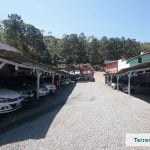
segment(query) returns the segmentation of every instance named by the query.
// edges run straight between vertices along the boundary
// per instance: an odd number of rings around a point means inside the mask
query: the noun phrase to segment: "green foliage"
[[[125,39],[124,37],[120,38],[108,38],[104,36],[100,40],[93,36],[88,37],[87,38],[83,32],[79,35],[76,34],[64,35],[62,39],[59,39],[51,35],[47,36],[43,36],[43,31],[37,28],[32,25],[24,23],[20,16],[16,14],[10,14],[7,19],[4,19],[0,25],[0,41],[6,42],[22,51],[23,54],[33,59],[41,62],[47,64],[51,64],[57,66],[62,63],[82,63],[103,64],[104,60],[108,59],[109,60],[114,60],[119,59],[123,56],[129,58],[140,54],[140,51],[150,51],[150,43],[142,43],[138,42],[134,39],[129,39],[131,38]]]
[[[79,46],[77,55],[78,55],[77,63],[89,63],[88,48],[88,44],[87,37],[83,34],[85,33],[81,33],[78,38],[79,38]]]
[[[4,33],[2,25],[0,23],[0,41],[4,41]]]
[[[20,49],[20,45],[22,44],[21,38],[23,34],[22,30],[23,20],[22,22],[21,17],[16,14],[10,14],[12,15],[8,15],[8,19],[3,20],[2,24],[4,29],[4,37],[8,43],[16,47],[19,47]]]
[[[141,43],[141,51],[144,52],[150,51],[150,43]]]
[[[61,40],[58,39],[53,36],[44,36],[44,43],[48,52],[51,57],[51,61],[52,65],[53,65],[57,66],[63,59],[62,60],[61,55],[62,49]]]
[[[96,38],[92,36],[92,37],[89,38],[89,51],[88,49],[89,55],[89,60],[92,64],[99,63],[100,63],[101,59],[101,54],[100,45],[100,41]]]
[[[25,24],[19,15],[15,14],[10,14],[12,15],[8,15],[8,19],[3,20],[1,25],[3,33],[3,36],[7,43],[17,48],[22,51],[23,54],[31,58],[36,60],[47,64],[51,62],[50,57],[43,40],[43,36],[40,30],[29,24]]]
[[[62,39],[62,43],[63,47],[62,52],[63,56],[67,61],[69,63],[77,63],[79,48],[79,40],[77,34],[72,34],[70,35],[65,35]]]

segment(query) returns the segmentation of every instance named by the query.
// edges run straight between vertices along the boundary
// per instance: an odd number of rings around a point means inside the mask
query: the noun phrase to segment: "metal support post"
[[[6,63],[4,63],[4,62],[0,64],[0,69],[2,69],[4,67]]]
[[[131,87],[130,82],[131,76],[131,72],[129,72],[128,75],[128,94],[130,97],[130,91]]]
[[[110,83],[112,84],[112,80],[113,76],[111,73],[110,77],[111,75],[111,79]]]
[[[59,75],[59,89],[61,85],[61,75]]]
[[[54,84],[54,79],[55,75],[53,73],[52,75],[52,84]]]
[[[37,101],[39,98],[39,93],[40,81],[40,71],[38,70],[36,70],[37,76],[37,90],[36,95]]]
[[[119,75],[117,75],[117,90],[119,90]]]

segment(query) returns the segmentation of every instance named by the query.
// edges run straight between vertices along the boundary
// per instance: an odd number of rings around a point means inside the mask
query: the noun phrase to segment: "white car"
[[[31,100],[34,96],[34,92],[31,88],[27,87],[29,88],[23,86],[20,86],[16,87],[9,87],[9,89],[13,90],[21,94],[23,94],[21,95],[25,98],[24,99],[23,101],[27,101]]]
[[[147,83],[142,83],[133,85],[131,83],[130,90],[131,94],[135,93],[142,94],[149,94],[150,92],[150,85]],[[123,87],[122,90],[123,92],[128,93],[128,85],[127,85]]]
[[[44,86],[42,84],[39,88],[39,96],[47,96],[49,93],[48,89]],[[36,94],[37,93],[37,89],[35,89]]]
[[[115,83],[111,83],[111,87],[114,89],[118,88],[117,87],[117,84]]]
[[[61,80],[61,85],[69,85],[70,83],[68,79],[63,79],[65,80]]]
[[[121,89],[125,87],[129,84],[126,83],[123,83],[119,82],[118,85],[119,90],[123,90]],[[117,83],[113,82],[112,81],[111,86],[113,89],[117,89]]]
[[[15,91],[8,89],[0,89],[0,114],[2,114],[14,111],[22,107],[22,104],[21,103],[24,99],[23,95]]]
[[[22,90],[18,92],[21,93],[24,97],[24,101],[28,101],[30,99],[34,97],[34,93],[33,90]]]
[[[75,74],[74,71],[69,71],[69,74],[74,75]]]
[[[80,75],[81,74],[80,70],[75,70],[75,75]]]
[[[46,87],[48,89],[49,93],[52,92],[54,93],[55,92],[57,88],[55,87],[57,86],[51,83],[43,83],[42,85]]]

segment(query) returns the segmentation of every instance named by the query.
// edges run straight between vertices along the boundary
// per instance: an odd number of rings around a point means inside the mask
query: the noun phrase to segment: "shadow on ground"
[[[56,116],[59,112],[68,99],[69,96],[72,92],[75,86],[75,84],[70,84],[72,85],[65,86],[59,89],[57,92],[50,95],[46,97],[40,99],[40,100],[25,104],[23,108],[15,112],[9,114],[1,115],[0,116],[0,146],[11,143],[16,142],[22,141],[30,139],[40,139],[45,137],[47,133],[47,132]],[[40,117],[45,114],[49,115],[49,116],[45,118],[47,119]],[[38,118],[40,118],[40,122],[39,124]],[[31,121],[36,120],[33,122]],[[47,113],[50,112],[52,113]]]
[[[148,93],[145,93],[145,94],[143,93],[142,94],[137,94],[137,93],[136,94],[135,93],[134,94],[131,94],[131,96],[135,97],[135,98],[138,98],[140,100],[144,101],[150,104],[150,93],[148,94]],[[126,94],[128,95],[128,93],[125,93]],[[121,93],[122,91],[120,91]],[[124,93],[124,92],[123,93]]]
[[[150,104],[150,94],[133,94],[132,96],[136,97],[137,98]]]

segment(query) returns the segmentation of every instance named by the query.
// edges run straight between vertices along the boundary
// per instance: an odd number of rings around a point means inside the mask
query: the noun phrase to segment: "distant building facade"
[[[123,69],[130,67],[128,63],[127,65],[127,60],[123,58],[119,60],[118,61],[118,71],[122,70]]]
[[[118,60],[114,60],[116,61],[109,61],[105,62],[105,72],[108,73],[117,73],[118,71]]]
[[[130,67],[141,64],[142,63],[150,62],[150,52],[146,52],[148,53],[141,53],[141,55],[139,55],[128,60],[127,59],[127,63],[129,66]]]

